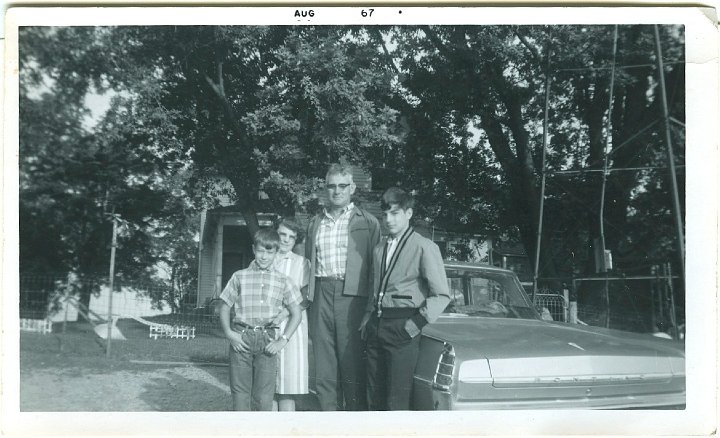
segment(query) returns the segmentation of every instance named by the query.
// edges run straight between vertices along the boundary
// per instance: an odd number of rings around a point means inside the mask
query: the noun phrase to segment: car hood
[[[483,358],[487,360],[496,384],[505,379],[546,376],[556,378],[567,376],[614,376],[647,375],[670,376],[684,373],[684,355],[682,343],[621,331],[534,320],[492,318],[460,316],[442,316],[438,321],[422,330],[424,335],[451,343],[459,361]]]

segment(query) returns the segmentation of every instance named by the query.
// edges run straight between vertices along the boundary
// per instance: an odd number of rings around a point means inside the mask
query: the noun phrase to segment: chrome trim
[[[492,384],[494,380],[492,379],[494,378],[484,377],[468,377],[460,379],[459,378],[459,382],[465,383],[480,384]]]
[[[686,401],[686,392],[680,393],[667,393],[644,395],[632,395],[601,397],[555,398],[549,398],[541,400],[513,400],[509,399],[493,400],[456,400],[452,406],[453,410],[490,410],[513,409],[631,409],[635,408],[646,409],[681,409],[685,407]]]
[[[577,376],[554,376],[532,377],[504,377],[500,378],[496,377],[493,380],[494,386],[499,387],[511,387],[537,385],[542,386],[553,385],[611,385],[621,383],[625,384],[640,383],[655,383],[659,381],[671,381],[675,376],[670,373],[658,373],[654,374],[611,375]]]
[[[447,342],[443,342],[443,350],[438,358],[433,380],[432,387],[442,392],[450,392],[450,388],[453,386],[454,380],[454,375],[456,363],[456,358],[453,346]],[[450,368],[449,373],[442,368]],[[453,358],[450,360],[447,358]]]
[[[441,338],[426,334],[427,333],[422,333],[422,336],[436,341],[441,342],[444,344],[448,342],[443,339],[441,339]]]

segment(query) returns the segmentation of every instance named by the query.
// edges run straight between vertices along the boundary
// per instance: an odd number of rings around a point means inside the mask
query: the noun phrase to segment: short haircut
[[[326,175],[326,181],[332,175],[342,175],[350,177],[350,182],[353,182],[353,167],[347,164],[333,163],[329,168]]]
[[[253,245],[257,246],[262,247],[268,250],[273,249],[277,250],[279,248],[280,240],[277,231],[268,227],[264,227],[255,232]]]
[[[385,191],[382,197],[380,206],[382,211],[386,211],[391,209],[393,205],[397,205],[400,209],[406,210],[409,208],[414,208],[414,200],[413,196],[402,189],[398,187],[391,187]]]
[[[283,226],[294,232],[296,235],[296,242],[301,243],[304,237],[304,232],[303,228],[298,221],[292,218],[279,218],[275,224],[275,229],[278,230],[280,226]]]

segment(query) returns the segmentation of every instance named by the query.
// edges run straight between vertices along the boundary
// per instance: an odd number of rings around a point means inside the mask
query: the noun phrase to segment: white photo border
[[[375,6],[371,20],[360,15],[361,7],[298,6],[294,7],[207,7],[9,8],[6,21],[3,171],[2,258],[2,430],[7,435],[362,435],[700,435],[711,434],[716,427],[717,353],[718,216],[717,151],[718,127],[718,39],[715,10],[690,7],[511,7],[409,7],[399,6]],[[686,39],[687,184],[686,217],[687,410],[681,411],[517,411],[322,413],[239,413],[221,412],[173,413],[156,412],[128,413],[61,413],[19,412],[18,313],[17,281],[18,239],[18,27],[23,26],[51,26],[156,25],[164,24],[284,25],[501,24],[684,24]],[[294,14],[296,10],[314,10],[313,18],[297,19]]]

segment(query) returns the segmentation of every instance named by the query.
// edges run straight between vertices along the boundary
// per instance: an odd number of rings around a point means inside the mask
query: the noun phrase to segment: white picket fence
[[[52,333],[52,321],[48,319],[34,319],[20,318],[20,330],[23,331],[34,332],[38,332],[44,334]]]

